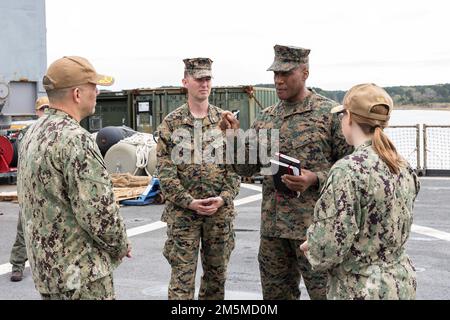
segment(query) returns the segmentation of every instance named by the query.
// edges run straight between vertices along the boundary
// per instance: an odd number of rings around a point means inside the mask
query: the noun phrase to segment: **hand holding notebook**
[[[275,153],[275,156],[278,157],[278,160],[270,159],[271,165],[273,180],[275,187],[277,191],[282,193],[291,197],[296,197],[298,192],[289,189],[283,181],[281,177],[284,175],[289,175],[300,176],[301,172],[300,160],[288,156],[280,153]]]

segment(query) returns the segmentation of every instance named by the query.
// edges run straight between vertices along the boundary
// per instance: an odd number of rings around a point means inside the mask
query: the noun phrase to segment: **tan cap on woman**
[[[367,84],[360,84],[353,87],[348,91],[344,97],[342,105],[335,107],[331,110],[331,113],[337,113],[347,109],[350,112],[363,117],[383,121],[388,121],[390,117],[390,114],[393,108],[393,100],[384,89],[374,84],[371,83]],[[372,112],[373,108],[378,105],[385,105],[388,109],[388,114],[384,115]]]

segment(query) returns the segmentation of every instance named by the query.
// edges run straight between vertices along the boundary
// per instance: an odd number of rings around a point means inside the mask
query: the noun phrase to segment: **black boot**
[[[23,278],[23,272],[21,271],[12,271],[10,279],[13,282],[17,282],[22,280]]]

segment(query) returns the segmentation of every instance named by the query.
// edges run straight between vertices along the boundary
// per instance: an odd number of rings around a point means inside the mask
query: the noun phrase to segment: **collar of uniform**
[[[283,101],[282,102],[283,107],[284,111],[284,118],[288,117],[295,114],[303,113],[309,111],[313,109],[312,101],[313,97],[316,93],[313,89],[309,88],[307,89],[312,93],[305,98],[305,99],[300,102],[292,103],[290,103]]]
[[[372,145],[372,140],[367,140],[356,148],[355,147],[355,152],[358,151],[360,151],[369,147]]]
[[[219,112],[216,107],[212,105],[208,105],[208,112],[207,116],[203,119],[203,125],[208,125],[213,124],[219,122],[221,117]],[[182,116],[183,118],[182,123],[190,126],[194,126],[195,119],[192,115],[190,111],[187,103],[182,106]]]
[[[54,115],[63,117],[67,117],[74,121],[78,123],[72,116],[61,110],[52,108],[48,108],[45,112],[46,115]]]

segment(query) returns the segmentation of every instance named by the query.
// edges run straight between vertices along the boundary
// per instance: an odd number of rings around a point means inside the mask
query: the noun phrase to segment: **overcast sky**
[[[161,0],[157,1],[135,0],[122,1],[110,0],[46,0],[47,40],[48,64],[64,55],[81,55],[89,59],[100,73],[114,76],[116,80],[113,90],[169,85],[180,86],[184,66],[182,59],[189,57],[209,57],[213,60],[214,86],[273,83],[273,73],[266,71],[273,59],[273,45],[278,44],[299,46],[311,49],[310,58],[310,76],[307,85],[330,90],[346,90],[354,84],[365,82],[374,82],[382,86],[450,83],[450,43],[449,39],[450,23],[450,6],[446,0],[342,0],[338,1],[324,0],[305,1],[295,0],[250,1],[242,0]]]

